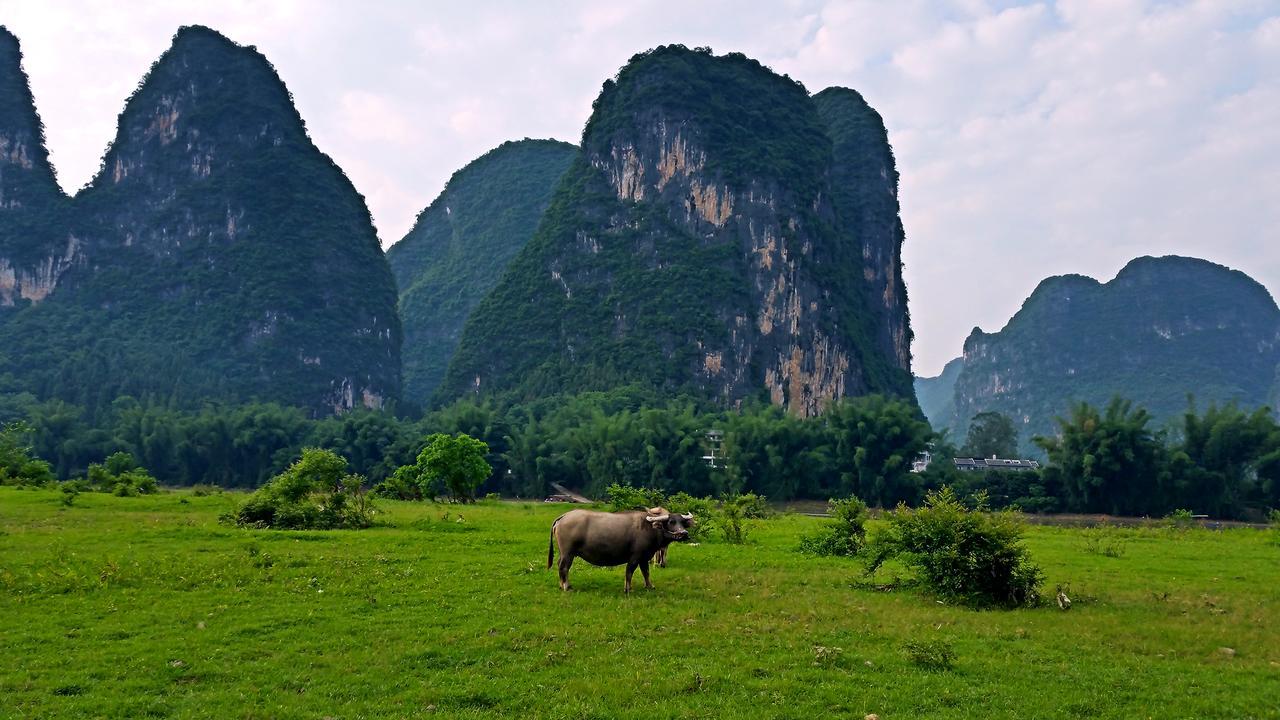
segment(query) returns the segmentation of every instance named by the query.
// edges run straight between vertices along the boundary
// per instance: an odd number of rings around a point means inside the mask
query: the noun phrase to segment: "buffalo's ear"
[[[655,521],[651,523],[652,528],[656,530],[663,530],[664,523],[660,521]]]

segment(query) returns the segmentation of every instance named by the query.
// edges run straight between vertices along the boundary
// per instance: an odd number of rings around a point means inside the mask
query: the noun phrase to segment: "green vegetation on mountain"
[[[363,405],[379,406],[398,397],[400,332],[394,283],[363,201],[339,168],[313,145],[285,87],[265,57],[206,28],[180,29],[170,49],[156,62],[120,114],[117,136],[92,182],[71,200],[63,199],[60,221],[40,224],[40,241],[0,236],[0,254],[20,243],[38,250],[0,257],[0,267],[12,267],[12,308],[0,315],[0,389],[67,401],[99,413],[124,394],[179,407],[197,407],[203,402],[275,401],[321,413]],[[28,154],[43,159],[43,147]]]
[[[420,214],[412,230],[386,253],[399,288],[399,305],[404,335],[403,349],[404,399],[425,406],[441,381],[458,342],[467,317],[483,297],[498,282],[510,260],[531,238],[558,182],[577,153],[576,146],[555,140],[527,140],[502,144],[455,173],[442,193]]]
[[[905,329],[905,307],[882,311],[870,308],[860,245],[832,199],[833,144],[825,122],[804,87],[737,53],[716,57],[708,51],[668,45],[636,56],[602,89],[583,134],[582,151],[562,179],[534,237],[512,261],[506,274],[470,316],[437,398],[444,401],[472,393],[520,400],[639,383],[670,397],[684,392],[722,402],[764,398],[802,415],[817,415],[825,404],[847,395],[883,392],[911,397],[910,379],[902,363],[882,350],[878,327],[887,313],[897,312]],[[891,228],[897,216],[880,218]]]
[[[966,340],[963,365],[954,384],[954,414],[946,420],[929,415],[936,428],[951,426],[957,438],[975,414],[988,409],[1009,416],[1017,425],[1025,449],[1035,434],[1053,434],[1055,417],[1068,415],[1074,402],[1083,401],[1100,407],[1119,394],[1150,412],[1153,428],[1183,415],[1192,394],[1199,405],[1237,403],[1243,408],[1254,408],[1269,402],[1280,356],[1280,310],[1266,289],[1243,273],[1202,260],[1171,256],[1137,258],[1105,285],[1083,276],[1053,277],[1042,282],[1002,331],[990,334],[977,330]]]
[[[937,377],[914,377],[914,388],[919,406],[932,425],[939,430],[950,428],[955,414],[954,397],[956,380],[963,366],[963,358],[955,358],[947,363]]]
[[[24,269],[35,265],[51,251],[50,243],[60,239],[58,235],[64,224],[67,199],[59,187],[45,147],[43,125],[36,111],[27,76],[22,67],[22,56],[18,40],[0,24],[0,320],[22,298],[16,275]]]
[[[869,324],[863,331],[876,338],[880,353],[892,359],[900,369],[909,371],[912,332],[908,323],[906,287],[902,277],[901,247],[906,237],[899,213],[898,192],[898,171],[883,119],[856,91],[839,87],[826,89],[814,95],[813,100],[833,142],[833,162],[831,168],[832,197],[848,235],[854,240],[856,253],[840,260],[863,265]]]

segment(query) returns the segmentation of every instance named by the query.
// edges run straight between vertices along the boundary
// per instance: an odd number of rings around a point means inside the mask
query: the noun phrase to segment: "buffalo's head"
[[[662,508],[650,508],[644,520],[651,524],[654,529],[659,531],[665,536],[676,541],[689,541],[689,528],[694,525],[694,519],[692,514],[685,514],[671,513]]]

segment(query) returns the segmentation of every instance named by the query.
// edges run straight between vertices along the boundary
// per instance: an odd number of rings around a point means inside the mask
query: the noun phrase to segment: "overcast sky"
[[[907,243],[904,250],[918,374],[933,375],[960,350],[972,326],[997,331],[1043,277],[1075,271],[1106,280],[1135,255],[1176,253],[1204,257],[1245,271],[1276,292],[1280,278],[1280,0],[987,2],[693,0],[561,3],[515,2],[147,2],[0,2],[0,21],[18,35],[60,182],[71,192],[91,179],[126,98],[181,24],[205,24],[264,52],[284,77],[317,145],[340,164],[367,199],[385,246],[399,239],[456,169],[504,140],[538,136],[577,141],[601,83],[637,52],[665,42],[743,52],[819,91],[834,84],[856,88],[884,116],[898,160]]]

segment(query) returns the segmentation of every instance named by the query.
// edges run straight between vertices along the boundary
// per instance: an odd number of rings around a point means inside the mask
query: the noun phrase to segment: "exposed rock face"
[[[968,420],[979,411],[995,410],[1012,417],[1026,446],[1032,435],[1054,432],[1054,417],[1067,414],[1072,400],[1103,404],[1117,394],[1149,409],[1158,420],[1174,419],[1187,409],[1187,396],[1192,394],[1201,410],[1211,403],[1235,402],[1252,407],[1267,404],[1280,358],[1280,311],[1265,288],[1241,272],[1199,259],[1172,256],[1135,258],[1108,284],[1075,274],[1045,279],[1000,333],[987,334],[976,328],[964,344],[963,367],[955,381],[954,414],[949,423],[962,438]]]
[[[827,403],[848,395],[885,392],[911,397],[908,354],[893,348],[894,333],[909,342],[905,306],[894,288],[890,304],[868,278],[896,276],[896,247],[879,259],[889,265],[873,269],[864,262],[865,249],[835,198],[834,177],[855,183],[854,173],[837,173],[835,167],[866,165],[852,139],[834,156],[827,127],[804,88],[740,55],[719,56],[666,46],[636,57],[602,91],[583,136],[583,155],[566,173],[536,235],[470,320],[443,387],[442,399],[468,392],[513,393],[525,397],[640,382],[672,392],[692,392],[731,403],[758,396],[804,416],[819,414]],[[896,198],[889,216],[874,221],[891,229],[896,226]],[[891,156],[886,146],[864,149],[882,160]],[[884,238],[868,240],[876,255]],[[848,110],[832,106],[833,117]]]
[[[510,260],[531,238],[558,182],[578,152],[577,146],[555,140],[525,140],[501,145],[455,173],[440,196],[420,214],[412,230],[386,253],[400,290],[400,307],[403,332],[404,399],[426,405],[441,380],[460,338],[466,318],[490,289],[497,283]]]
[[[182,28],[121,113],[118,133],[92,183],[71,201],[57,193],[59,213],[37,227],[35,243],[6,227],[0,247],[21,246],[21,253],[0,254],[0,304],[14,305],[0,322],[0,373],[11,373],[14,387],[95,407],[122,393],[191,405],[206,400],[273,400],[326,412],[382,403],[399,395],[399,331],[393,281],[362,199],[333,162],[313,146],[284,86],[264,57],[203,27]],[[34,172],[47,163],[40,137],[7,132],[10,148],[19,143]]]

